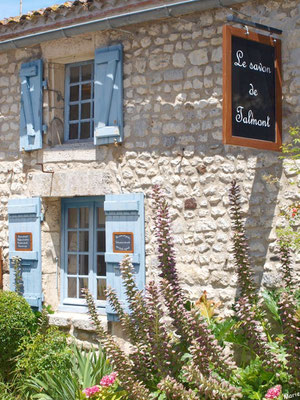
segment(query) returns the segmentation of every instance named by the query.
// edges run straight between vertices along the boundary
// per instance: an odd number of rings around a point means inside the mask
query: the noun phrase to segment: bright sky
[[[18,16],[20,12],[20,0],[0,0],[0,20],[9,17]],[[23,6],[22,10],[24,15],[27,11],[32,11],[40,9],[55,4],[62,4],[67,0],[22,0]]]

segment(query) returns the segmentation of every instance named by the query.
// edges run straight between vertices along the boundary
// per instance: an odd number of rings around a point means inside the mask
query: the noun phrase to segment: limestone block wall
[[[162,186],[170,207],[180,278],[191,299],[195,300],[206,290],[209,296],[221,301],[226,313],[236,296],[237,286],[232,253],[228,190],[233,177],[242,185],[242,200],[252,259],[258,285],[271,287],[279,283],[278,262],[276,255],[276,226],[280,225],[279,210],[284,202],[299,199],[296,186],[289,185],[289,181],[297,179],[287,162],[278,158],[278,153],[222,144],[222,28],[230,11],[220,8],[201,13],[114,30],[84,35],[71,39],[64,39],[21,50],[13,50],[0,56],[0,185],[1,201],[0,224],[0,246],[4,247],[5,265],[4,283],[8,288],[7,201],[13,197],[42,196],[45,218],[42,227],[42,243],[43,285],[45,301],[57,309],[59,302],[60,234],[60,198],[75,196],[102,195],[109,193],[144,192],[146,196],[146,256],[147,280],[158,275],[150,196],[152,185],[157,184]],[[50,129],[44,139],[44,146],[42,150],[24,154],[19,153],[19,130],[20,94],[18,72],[22,63],[33,58],[44,58],[45,74],[49,80],[49,89],[59,90],[63,96],[63,79],[57,78],[49,66],[56,64],[61,72],[65,63],[92,58],[96,48],[122,42],[124,49],[124,122],[125,136],[123,144],[117,147],[112,145],[97,147],[88,143],[76,145],[54,143],[53,120],[59,118],[63,127],[63,101],[52,95],[50,90],[44,93],[44,118]],[[238,9],[256,21],[283,29],[282,41],[283,99],[283,132],[286,140],[289,126],[300,125],[300,26],[299,5],[297,1],[259,1],[242,4]],[[187,200],[197,203],[195,209],[186,209]],[[265,178],[271,174],[278,182],[268,183]],[[72,325],[70,321],[65,323],[66,330]],[[295,269],[300,270],[297,259]]]

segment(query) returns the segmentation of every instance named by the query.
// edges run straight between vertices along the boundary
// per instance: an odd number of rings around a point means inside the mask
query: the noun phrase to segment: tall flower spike
[[[256,313],[255,307],[247,297],[245,296],[240,298],[236,306],[237,310],[237,316],[241,322],[241,327],[242,327],[247,340],[249,344],[253,350],[260,358],[265,365],[268,370],[276,371],[280,369],[281,365],[275,355],[271,353],[270,349],[267,343],[268,342],[266,334],[261,323],[258,319]]]
[[[224,351],[218,343],[208,326],[205,320],[198,318],[190,312],[187,311],[174,292],[172,286],[165,281],[161,281],[161,286],[170,315],[173,319],[173,323],[176,322],[176,327],[179,327],[178,331],[179,331],[182,338],[181,341],[185,341],[190,348],[189,349],[193,356],[194,361],[199,365],[203,374],[208,376],[212,372],[209,363],[213,364],[214,368],[218,371],[221,376],[229,377],[234,365],[234,361],[229,357],[231,355],[225,356]]]
[[[168,376],[162,380],[158,385],[158,388],[166,393],[168,399],[171,400],[195,400],[199,399],[198,395],[193,391],[190,389],[187,390],[182,384],[178,382],[173,378],[169,376]]]
[[[199,369],[197,365],[193,364],[183,367],[185,378],[197,389],[200,394],[204,396],[203,398],[211,400],[233,400],[238,399],[243,397],[241,393],[241,389],[234,386],[224,380],[220,381],[212,377],[207,377],[202,374]]]
[[[162,377],[166,376],[174,360],[170,338],[167,335],[165,327],[161,324],[160,319],[162,315],[161,307],[159,307],[158,292],[153,283],[147,288],[144,295],[137,289],[133,273],[133,267],[130,260],[130,256],[126,255],[121,261],[120,266],[122,278],[130,309],[132,311],[130,315],[125,313],[115,293],[110,289],[107,290],[108,299],[119,316],[121,323],[129,337],[134,349],[130,355],[130,359],[134,362],[134,367],[135,374],[145,382],[153,380],[153,374],[157,374]]]
[[[154,367],[162,377],[169,375],[174,376],[178,373],[181,368],[182,361],[181,360],[181,355],[178,356],[178,353],[174,347],[174,345],[165,325],[162,322],[163,313],[161,301],[158,288],[153,281],[150,281],[146,289],[146,299],[148,311],[148,316],[151,323],[148,330],[148,341],[151,346],[151,353]]]
[[[140,343],[137,327],[135,323],[132,320],[130,315],[124,311],[115,292],[109,287],[106,291],[107,298],[113,308],[117,313],[122,326],[130,341],[133,346],[133,350],[129,358],[134,362],[132,367],[136,373],[137,377],[141,377],[143,381],[147,380],[151,380],[152,376],[149,372],[150,372],[151,361],[146,350],[144,345]]]
[[[295,287],[295,282],[294,282],[292,274],[291,261],[290,249],[286,243],[280,242],[280,248],[279,252],[281,264],[281,274],[286,287],[288,287],[293,290]]]
[[[285,291],[281,293],[279,301],[279,310],[283,325],[283,332],[285,336],[285,344],[286,350],[288,354],[287,361],[287,365],[290,373],[293,377],[293,384],[299,387],[300,383],[300,321],[296,317],[296,309],[295,302],[294,298],[292,294]]]
[[[109,334],[105,331],[100,322],[93,297],[88,290],[83,290],[83,291],[88,308],[91,320],[94,324],[98,337],[114,367],[117,372],[121,384],[130,395],[130,400],[149,400],[150,394],[148,390],[141,381],[138,380],[133,371],[132,364],[128,358]]]
[[[154,186],[152,196],[155,202],[156,214],[155,221],[155,233],[157,240],[158,248],[159,270],[161,271],[160,276],[168,282],[174,289],[180,298],[184,301],[184,296],[180,286],[176,267],[176,263],[174,245],[170,232],[171,232],[170,223],[169,208],[168,204],[163,195],[161,190],[158,186]]]
[[[242,216],[240,202],[240,189],[235,180],[233,180],[231,186],[229,196],[231,208],[230,211],[234,234],[233,238],[235,263],[238,276],[238,281],[240,288],[242,297],[247,296],[252,303],[257,303],[257,297],[256,288],[254,284],[253,273],[251,269],[248,253],[248,248],[247,239],[245,234],[244,223]]]
[[[171,232],[168,205],[159,187],[155,186],[153,190],[153,198],[155,201],[155,209],[156,213],[155,222],[157,240],[158,244],[159,264],[162,279],[161,284],[161,293],[165,300],[168,310],[170,316],[173,320],[173,325],[182,339],[187,341],[188,346],[192,346],[194,356],[200,364],[204,374],[210,374],[209,363],[211,361],[221,375],[228,377],[232,369],[233,360],[228,360],[223,353],[223,349],[218,344],[204,320],[197,318],[185,309],[186,299],[180,286],[177,272],[174,248],[174,244],[170,232]]]

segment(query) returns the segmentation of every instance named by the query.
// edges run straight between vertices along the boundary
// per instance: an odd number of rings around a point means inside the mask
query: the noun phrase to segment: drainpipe
[[[245,0],[189,0],[178,2],[131,12],[98,19],[97,20],[85,22],[61,28],[54,29],[6,40],[0,42],[0,52],[6,51],[12,49],[16,49],[34,45],[47,41],[73,37],[81,34],[113,29],[154,20],[176,17],[187,14],[225,6],[227,7],[245,2]]]

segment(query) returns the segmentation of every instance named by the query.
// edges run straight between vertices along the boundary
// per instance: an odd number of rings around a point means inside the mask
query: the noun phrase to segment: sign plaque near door
[[[30,232],[17,232],[19,233],[15,233],[15,251],[32,251],[33,246],[32,245],[32,233]]]
[[[133,253],[134,251],[134,240],[133,233],[131,232],[114,232],[113,235],[113,252],[116,253]]]

